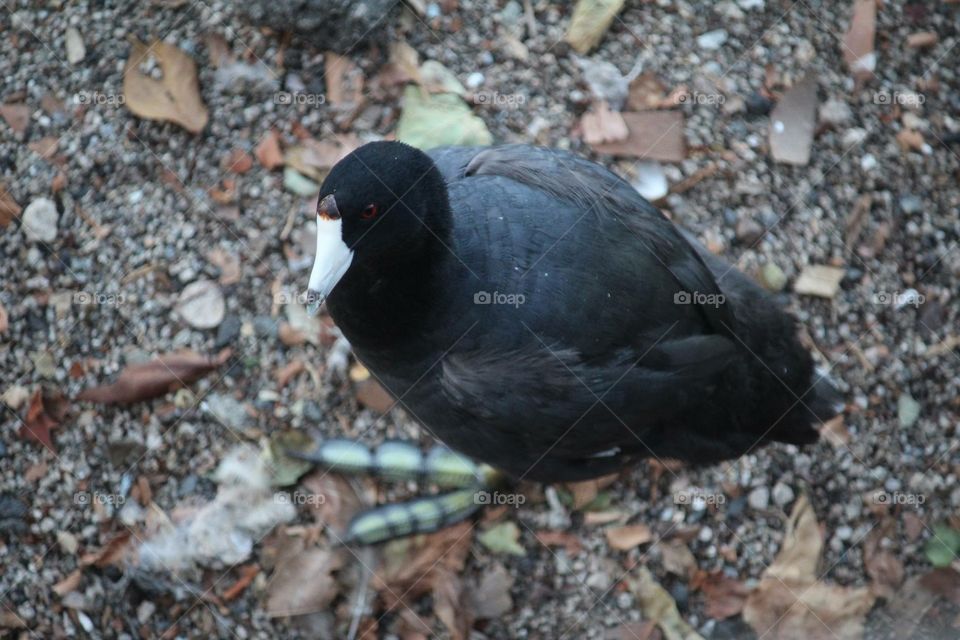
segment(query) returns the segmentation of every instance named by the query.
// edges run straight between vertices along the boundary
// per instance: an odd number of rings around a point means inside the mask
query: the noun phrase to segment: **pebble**
[[[762,283],[768,290],[776,292],[782,291],[785,287],[787,282],[787,276],[779,266],[774,263],[768,263],[763,266],[760,274]]]
[[[709,542],[713,537],[713,531],[709,526],[705,526],[700,529],[698,535],[698,539],[702,542]]]
[[[853,535],[853,530],[850,526],[842,525],[836,529],[836,535],[838,539],[846,541],[851,539]]]
[[[879,165],[878,161],[874,155],[870,154],[865,154],[861,159],[861,168],[865,171],[870,171],[874,169]]]
[[[661,164],[655,161],[640,161],[636,167],[636,177],[631,185],[645,198],[651,201],[655,201],[666,196],[669,191],[669,187],[666,175]]]
[[[697,37],[697,43],[700,48],[708,50],[717,50],[727,41],[728,35],[727,31],[723,29],[717,29],[705,33]]]
[[[65,33],[65,43],[67,59],[70,64],[75,65],[82,61],[86,55],[86,49],[80,32],[75,27],[68,27]]]
[[[141,624],[145,624],[152,616],[156,610],[156,605],[152,602],[148,600],[144,600],[137,608],[136,614],[138,620]]]
[[[37,198],[30,203],[22,214],[22,228],[28,239],[46,243],[53,242],[57,236],[58,215],[55,204],[52,200],[45,198]]]
[[[483,85],[485,78],[483,73],[479,72],[473,72],[468,76],[466,80],[466,84],[467,88],[472,89],[476,89]]]
[[[852,119],[852,110],[846,102],[835,98],[831,98],[821,105],[819,115],[822,122],[833,125],[841,125],[846,123]]]
[[[238,316],[231,315],[225,318],[225,320],[220,324],[215,341],[214,346],[218,350],[231,344],[239,337],[242,324],[242,322]]]
[[[249,420],[247,413],[243,405],[232,396],[213,393],[207,396],[203,402],[203,408],[221,422],[231,429],[238,430],[242,429]]]
[[[772,495],[774,501],[777,505],[782,507],[788,504],[794,500],[795,496],[794,492],[790,486],[781,482],[775,484]]]
[[[921,405],[907,392],[903,392],[898,399],[898,419],[900,427],[904,428],[908,428],[914,425],[919,417],[921,409]]]
[[[197,280],[184,288],[179,297],[175,307],[176,312],[185,323],[196,329],[211,329],[217,327],[224,320],[225,312],[225,301],[220,287],[211,280]]]
[[[739,241],[744,244],[751,245],[755,244],[764,235],[764,227],[751,218],[743,218],[736,224],[736,236]]]
[[[283,178],[283,184],[286,189],[291,192],[304,197],[310,197],[319,193],[320,185],[288,166],[284,169]]]
[[[769,114],[774,105],[773,101],[759,93],[755,92],[746,97],[745,101],[746,111],[748,115],[755,116],[765,116]]]
[[[757,510],[764,510],[768,508],[770,496],[770,490],[764,486],[756,488],[749,493],[747,501],[751,508]]]
[[[923,202],[921,198],[912,194],[904,194],[899,200],[899,205],[902,212],[909,215],[920,213],[923,209]]]

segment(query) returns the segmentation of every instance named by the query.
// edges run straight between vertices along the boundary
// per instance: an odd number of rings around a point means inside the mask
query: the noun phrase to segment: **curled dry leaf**
[[[195,134],[201,132],[208,120],[208,111],[200,96],[196,65],[191,57],[176,47],[157,40],[148,46],[133,37],[131,41],[131,52],[124,69],[123,88],[126,106],[135,114],[146,119],[172,122]],[[144,74],[138,67],[151,55],[156,59],[164,77],[159,80]]]
[[[668,592],[656,582],[652,574],[645,566],[641,565],[636,570],[637,577],[629,581],[630,588],[637,597],[644,618],[654,621],[660,628],[666,640],[702,640],[702,638],[680,615],[675,602]]]
[[[438,567],[433,583],[433,589],[434,613],[443,623],[454,640],[465,640],[469,637],[474,615],[461,580],[457,574],[444,567]]]
[[[343,564],[343,553],[323,548],[307,548],[287,559],[279,564],[270,579],[266,604],[266,614],[271,617],[282,617],[307,614],[325,610],[339,593],[339,587],[333,575]]]
[[[610,109],[606,102],[601,102],[595,105],[594,109],[584,114],[581,120],[581,126],[584,141],[591,145],[623,141],[630,135],[625,122],[620,113]]]
[[[462,571],[472,542],[473,525],[468,522],[463,522],[432,534],[413,536],[388,542],[383,548],[382,565],[371,580],[372,587],[379,591],[387,609],[392,609],[401,604],[401,598],[413,601],[432,590],[440,568],[444,568],[455,573]]]
[[[24,420],[19,432],[21,437],[25,439],[35,441],[51,451],[56,451],[52,440],[51,431],[60,425],[65,418],[69,408],[64,398],[59,392],[37,389],[31,398]]]
[[[12,220],[20,215],[22,208],[14,199],[3,183],[0,183],[0,227],[5,227],[9,225]]]
[[[259,163],[265,168],[269,170],[282,166],[284,162],[284,157],[280,147],[279,136],[275,130],[271,129],[262,139],[256,147],[254,153]]]
[[[698,572],[691,584],[691,588],[698,589],[703,593],[705,600],[704,612],[710,618],[721,620],[739,614],[743,609],[750,590],[743,582],[729,577],[718,571],[713,573]]]
[[[801,638],[821,639],[836,638],[862,638],[864,621],[875,600],[875,596],[868,587],[846,587],[829,584],[818,579],[817,574],[823,543],[822,537],[813,509],[806,496],[801,496],[796,502],[787,527],[782,548],[775,560],[764,572],[758,586],[747,599],[743,614],[744,619],[758,634],[771,640]]]
[[[596,46],[601,40],[612,22],[623,6],[625,0],[578,0],[565,39],[577,52],[584,54]]]
[[[883,524],[877,526],[865,537],[863,545],[864,563],[867,575],[873,580],[873,592],[882,598],[890,599],[903,581],[904,577],[904,568],[902,563],[896,556],[892,550],[883,546],[883,539],[895,540],[895,524],[893,520],[888,518]]]
[[[625,526],[608,528],[605,532],[609,545],[616,550],[626,551],[638,546],[649,542],[654,538],[651,530],[645,523]]]
[[[78,400],[109,404],[123,404],[147,400],[161,396],[172,390],[190,384],[227,362],[233,352],[229,348],[212,357],[201,355],[191,351],[186,351],[163,355],[144,363],[132,365],[124,369],[116,381],[112,384],[86,389],[78,395]]]

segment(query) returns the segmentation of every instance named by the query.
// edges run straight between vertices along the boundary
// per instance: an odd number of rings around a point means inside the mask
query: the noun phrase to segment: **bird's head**
[[[431,159],[420,150],[399,142],[373,142],[356,149],[334,166],[322,185],[317,210],[317,250],[309,282],[308,309],[314,313],[349,271],[356,269],[379,269],[402,268],[405,261],[422,253],[433,241],[447,235],[449,223],[449,207],[444,180]]]

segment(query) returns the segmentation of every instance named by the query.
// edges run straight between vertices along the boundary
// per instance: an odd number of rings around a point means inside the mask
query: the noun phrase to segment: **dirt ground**
[[[0,9],[0,362],[0,633],[19,638],[347,637],[354,622],[371,638],[443,638],[947,638],[960,636],[960,449],[960,306],[957,295],[960,278],[960,2],[882,1],[877,12],[873,76],[856,81],[845,58],[854,3],[807,0],[628,1],[594,50],[581,56],[564,40],[574,8],[566,2],[451,0],[396,12],[345,52],[345,68],[315,39],[254,26],[232,2],[35,2],[7,0]],[[327,319],[309,320],[288,299],[305,286],[313,251],[313,197],[289,152],[329,139],[347,145],[394,135],[403,106],[401,83],[391,82],[390,43],[404,39],[423,61],[439,61],[467,88],[467,103],[498,142],[527,142],[576,150],[639,182],[637,158],[598,155],[584,142],[580,120],[603,89],[597,61],[652,75],[684,116],[685,159],[658,164],[672,190],[657,203],[708,246],[784,296],[820,363],[843,390],[848,407],[821,443],[804,449],[778,445],[706,470],[647,463],[599,487],[521,487],[512,504],[439,536],[358,552],[332,549],[331,531],[359,502],[411,496],[415,486],[349,482],[316,473],[280,491],[296,499],[282,505],[247,456],[289,428],[317,439],[341,434],[375,444],[388,436],[429,442],[402,409],[390,407]],[[131,39],[172,44],[196,64],[200,106],[179,100],[180,124],[135,112],[124,88],[124,66],[135,52]],[[814,79],[818,107],[809,162],[792,166],[772,159],[770,110],[805,77]],[[198,355],[176,371],[191,384],[174,391],[115,398],[120,405],[77,398],[81,391],[114,380],[120,372],[187,348]],[[811,264],[829,267],[843,279],[828,295],[800,295],[796,281]],[[161,77],[147,54],[135,69],[146,79]],[[324,99],[278,101],[280,92]],[[211,529],[201,534],[180,524],[202,521]]]

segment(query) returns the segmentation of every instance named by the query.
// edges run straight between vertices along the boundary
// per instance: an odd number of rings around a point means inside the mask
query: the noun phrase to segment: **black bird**
[[[674,225],[624,180],[599,165],[567,152],[525,145],[480,148],[446,147],[424,152],[396,141],[364,144],[338,163],[323,182],[318,207],[318,245],[308,293],[313,311],[323,301],[360,360],[431,434],[448,446],[513,478],[549,482],[582,480],[608,474],[646,457],[673,458],[701,465],[735,458],[767,442],[810,444],[818,439],[817,425],[838,413],[838,395],[828,381],[815,375],[812,357],[798,341],[796,324],[771,295]],[[409,521],[392,533],[428,528],[408,512]],[[339,440],[331,450],[351,449]]]

